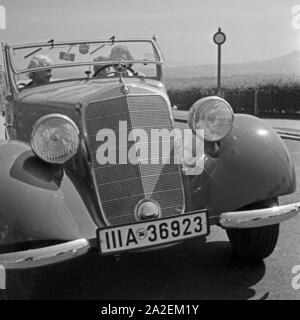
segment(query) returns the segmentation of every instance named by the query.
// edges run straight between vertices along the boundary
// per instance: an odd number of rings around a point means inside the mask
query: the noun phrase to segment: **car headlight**
[[[228,135],[232,128],[234,117],[232,109],[228,102],[221,98],[216,96],[212,96],[203,98],[195,102],[190,109],[188,117],[188,122],[191,129],[196,133],[198,129],[204,129],[204,136],[205,140],[213,142],[218,141],[222,139]]]
[[[44,116],[35,122],[31,137],[31,145],[32,149],[37,156],[48,163],[57,164],[62,164],[73,157],[77,152],[79,144],[79,131],[75,123],[71,119],[66,116],[58,114],[51,114]]]

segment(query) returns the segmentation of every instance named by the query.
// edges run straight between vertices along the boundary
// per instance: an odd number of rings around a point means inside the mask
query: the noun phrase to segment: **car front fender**
[[[96,232],[97,226],[92,217],[91,211],[96,210],[92,205],[92,201],[88,201],[83,198],[88,197],[88,192],[84,191],[83,182],[78,180],[79,188],[76,184],[76,179],[72,179],[65,173],[58,178],[52,166],[41,161],[33,154],[30,147],[25,143],[18,141],[14,141],[0,140],[0,252],[5,247],[12,247],[9,251],[15,251],[14,246],[27,242],[36,241],[55,241],[59,242],[70,241],[82,238],[90,239],[96,237]]]
[[[220,144],[220,150],[218,156],[214,158],[208,156],[205,166],[204,172],[199,176],[189,178],[193,195],[192,200],[196,208],[203,207],[207,208],[210,214],[211,219],[218,216],[223,212],[236,210],[249,204],[291,193],[296,189],[296,182],[294,166],[290,155],[285,144],[280,137],[265,121],[249,115],[236,114],[232,131]]]

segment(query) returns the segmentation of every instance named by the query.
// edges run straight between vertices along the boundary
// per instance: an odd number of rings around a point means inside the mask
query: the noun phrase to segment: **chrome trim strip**
[[[37,267],[44,266],[71,259],[75,257],[80,256],[84,254],[90,249],[90,245],[87,239],[83,238],[56,245],[50,246],[44,248],[34,249],[17,252],[0,254],[0,265],[4,266],[7,269],[21,269]]]
[[[219,218],[219,225],[224,228],[240,228],[238,229],[247,228],[252,228],[266,226],[280,223],[293,217],[300,212],[300,202],[290,204],[262,209],[254,210],[241,211],[231,212],[226,212],[221,214]]]
[[[274,128],[278,134],[293,136],[298,137],[300,138],[300,132],[298,133],[294,131],[292,130],[294,129],[288,130],[290,129],[285,129],[288,131],[286,131],[279,129]]]
[[[87,153],[89,161],[89,166],[90,172],[93,182],[94,191],[95,191],[100,209],[100,213],[98,214],[96,218],[99,224],[99,216],[100,216],[105,225],[108,226],[110,225],[104,213],[104,211],[98,190],[96,179],[95,171],[94,167],[92,163],[92,155],[90,149],[90,144],[86,123],[86,110],[88,106],[92,103],[100,102],[108,100],[109,99],[103,99],[99,100],[86,102],[82,105],[82,110],[81,114],[83,135],[87,149]],[[124,95],[119,95],[121,96],[115,97],[117,98],[124,97]]]
[[[160,65],[164,64],[164,59],[158,47],[156,42],[151,39],[141,39],[135,38],[137,39],[115,39],[114,42],[116,43],[131,42],[135,43],[136,42],[146,42],[151,44],[155,53],[159,60],[150,60],[146,62],[152,64]],[[86,41],[88,40],[82,41],[84,40],[76,41],[60,41],[54,42],[54,46],[63,46],[61,45],[73,46],[79,44],[98,44],[96,43],[103,44],[110,44],[112,40],[106,39],[101,40],[94,40]],[[26,49],[38,47],[51,47],[53,44],[46,42],[48,43],[38,43],[18,45],[7,46],[10,54],[8,55],[12,56],[14,50]],[[101,63],[83,62],[81,63],[75,63],[55,65],[51,66],[52,70],[54,68],[66,67],[90,65],[95,64],[99,65],[108,63]],[[20,74],[27,73],[29,69],[23,70],[17,70],[11,63],[11,68],[16,75]],[[131,60],[133,61],[128,61],[128,63],[145,63],[145,60]],[[40,68],[34,68],[29,70],[33,72],[36,70],[44,70],[48,67],[42,67]]]
[[[287,139],[296,141],[300,141],[300,135],[296,134],[285,133],[279,132],[277,130],[277,132],[280,136],[283,139]]]
[[[111,44],[112,41],[108,39],[94,39],[90,40],[83,40],[63,41],[54,41],[54,46],[58,45],[67,45],[86,44],[86,43],[91,44],[102,43]],[[34,47],[51,47],[51,43],[45,42],[42,42],[38,43],[23,44],[15,45],[11,45],[9,46],[13,49],[24,49]],[[148,42],[153,44],[155,42],[150,38],[117,38],[113,41],[116,43],[121,42]]]
[[[176,129],[174,116],[173,115],[171,103],[167,94],[162,95],[162,97],[166,102],[167,104],[173,130],[175,130]],[[185,189],[183,179],[183,169],[182,164],[178,164],[179,170],[181,177],[181,183],[183,194],[183,209],[181,213],[181,214],[185,213],[186,208],[186,204]]]
[[[81,62],[75,63],[63,64],[51,65],[51,69],[64,68],[75,67],[80,66],[101,65],[116,64],[120,63],[120,61],[114,60],[108,60],[104,62],[92,62],[94,61],[86,62]],[[30,72],[35,72],[39,71],[48,70],[49,66],[27,69],[19,70],[11,66],[11,68],[16,76],[17,75],[18,75]],[[126,60],[126,64],[143,64],[146,62],[143,60]],[[164,63],[160,61],[148,60],[147,59],[147,64],[163,65],[162,64]]]

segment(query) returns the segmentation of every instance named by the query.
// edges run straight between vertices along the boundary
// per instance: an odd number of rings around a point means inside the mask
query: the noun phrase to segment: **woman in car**
[[[50,68],[48,69],[29,73],[28,76],[31,80],[32,81],[28,83],[28,86],[34,86],[49,83],[52,76],[52,69]],[[54,63],[53,62],[48,56],[44,55],[35,55],[30,61],[28,67],[28,69],[50,66]]]

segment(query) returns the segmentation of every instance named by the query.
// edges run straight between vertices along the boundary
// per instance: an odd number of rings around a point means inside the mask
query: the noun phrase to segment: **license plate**
[[[150,247],[193,238],[208,235],[209,231],[207,220],[207,211],[198,211],[178,216],[145,222],[141,222],[133,224],[107,228],[98,230],[98,238],[100,249],[102,254],[114,253],[131,250]]]

